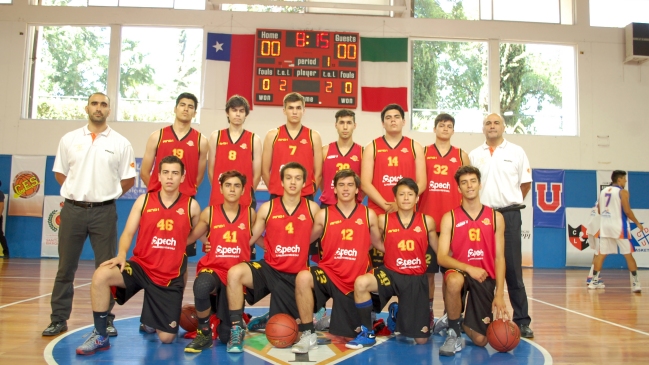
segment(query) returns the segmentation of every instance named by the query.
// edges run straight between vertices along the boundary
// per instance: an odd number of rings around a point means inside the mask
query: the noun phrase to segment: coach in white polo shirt
[[[505,240],[506,280],[510,301],[514,311],[513,320],[520,328],[521,336],[529,338],[533,337],[533,332],[530,328],[531,319],[528,313],[528,305],[525,287],[522,276],[521,233],[521,217],[520,210],[526,194],[530,191],[532,179],[530,165],[524,150],[519,146],[508,141],[503,138],[505,126],[503,118],[497,114],[491,114],[484,119],[483,129],[486,139],[484,144],[470,152],[469,156],[472,165],[478,168],[482,175],[482,185],[480,196],[482,204],[489,206],[501,212],[505,221]]]
[[[106,120],[110,113],[110,99],[102,93],[95,93],[89,97],[85,110],[88,115],[89,123],[82,128],[67,133],[60,141],[53,169],[56,179],[61,185],[61,195],[66,199],[61,212],[61,221],[58,238],[59,264],[51,299],[51,323],[43,332],[43,336],[53,336],[67,330],[67,321],[70,316],[74,291],[73,283],[79,260],[85,240],[89,236],[94,255],[96,267],[115,256],[117,243],[117,217],[115,200],[132,187],[136,174],[133,148],[128,140],[107,125]],[[113,325],[114,316],[109,314],[109,335],[116,336],[117,332]]]

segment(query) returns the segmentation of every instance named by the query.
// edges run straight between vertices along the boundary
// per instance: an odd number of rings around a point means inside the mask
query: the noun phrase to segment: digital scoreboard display
[[[256,29],[256,47],[253,88],[254,88],[254,105],[282,105],[284,96],[290,92],[297,92],[303,95],[307,106],[338,108],[357,108],[358,66],[360,59],[360,38],[358,33],[350,33],[315,31],[300,31]]]

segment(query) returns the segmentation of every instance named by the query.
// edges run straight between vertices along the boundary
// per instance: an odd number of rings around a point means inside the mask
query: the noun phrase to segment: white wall
[[[449,39],[469,39],[515,41],[577,45],[578,104],[580,135],[576,137],[510,136],[510,140],[524,147],[534,168],[648,170],[644,146],[649,133],[649,62],[642,65],[624,65],[624,33],[622,29],[589,27],[588,0],[576,0],[576,24],[572,26],[516,22],[440,20],[298,14],[251,13],[154,9],[81,8],[59,8],[27,6],[27,0],[14,0],[14,5],[0,7],[0,154],[54,155],[60,138],[66,131],[82,126],[82,122],[26,120],[20,118],[26,64],[27,30],[29,24],[100,24],[197,26],[215,32],[253,34],[256,28],[305,29],[358,32],[363,36],[386,36]],[[247,128],[263,137],[266,131],[284,123],[280,107],[256,107],[246,122]],[[162,125],[149,123],[115,122],[111,126],[132,141],[137,156],[142,156],[147,136]],[[308,108],[303,121],[306,125],[319,131],[326,143],[336,138],[333,122],[334,109]],[[362,112],[358,108],[356,140],[363,145],[382,133],[379,114]],[[201,123],[197,128],[207,135],[227,125],[222,109],[212,110],[202,109]],[[457,133],[453,143],[469,151],[482,142],[482,134]],[[405,133],[425,145],[434,142],[434,134],[409,131]],[[598,136],[609,136],[610,147],[598,147]],[[221,109],[224,101],[214,101]]]

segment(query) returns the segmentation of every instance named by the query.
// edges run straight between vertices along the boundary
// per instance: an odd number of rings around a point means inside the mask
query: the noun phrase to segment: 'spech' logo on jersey
[[[303,221],[307,220],[306,219],[306,216],[303,214],[302,214],[296,219]]]
[[[241,230],[245,230],[246,229],[246,225],[243,223],[242,223],[237,227]]]
[[[155,248],[169,249],[174,250],[176,246],[176,240],[173,238],[169,238],[167,239],[163,238],[159,238],[156,236],[154,236],[151,243],[154,247]]]
[[[358,254],[357,250],[353,249],[348,249],[338,248],[335,253],[334,255],[334,259],[353,260],[357,258]]]
[[[396,185],[397,182],[403,178],[403,176],[394,176],[384,175],[382,179],[382,181],[385,185],[389,186],[392,185]]]
[[[422,232],[422,230],[420,226],[416,226],[413,230],[414,232],[418,233]]]
[[[240,146],[241,149],[245,149],[244,150],[248,148],[246,143],[242,143]]]
[[[179,209],[175,211],[180,215],[184,215],[185,213],[185,212],[183,208],[179,208]]]
[[[358,156],[354,155],[350,157],[351,160],[355,162],[358,162],[359,160]]]
[[[238,257],[241,253],[241,248],[237,246],[233,247],[224,247],[220,245],[219,245],[215,248],[216,256],[219,257]]]
[[[484,257],[484,251],[482,250],[474,250],[470,248],[467,253],[468,259],[469,261],[474,260],[482,260]]]
[[[194,142],[190,140],[190,141],[187,142],[187,145],[191,147],[195,146],[194,145]]]
[[[451,185],[450,182],[441,183],[433,181],[430,181],[429,184],[429,191],[444,190],[449,190],[451,189]]]
[[[300,247],[298,245],[292,246],[285,246],[277,245],[275,249],[275,253],[278,255],[283,256],[299,256],[300,251]]]
[[[398,258],[396,261],[396,265],[400,270],[419,268],[422,264],[422,262],[420,258],[408,259]]]
[[[354,222],[358,225],[363,225],[363,220],[359,218]]]
[[[491,222],[489,218],[486,218],[482,220],[482,223],[485,225],[491,225]]]

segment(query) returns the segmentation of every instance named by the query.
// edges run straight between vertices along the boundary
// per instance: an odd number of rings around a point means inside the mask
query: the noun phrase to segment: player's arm
[[[528,183],[522,183],[520,186],[520,187],[523,197],[524,200],[525,198],[531,189],[531,182],[526,182]]]
[[[107,266],[108,268],[112,268],[116,266],[119,266],[121,272],[125,266],[126,256],[131,245],[133,238],[139,227],[142,210],[146,196],[146,193],[138,197],[134,203],[121,236],[120,237],[118,245],[118,252],[117,256],[101,264],[100,266]]]
[[[121,179],[120,183],[122,191],[122,195],[128,191],[134,186],[135,182],[135,177],[137,176],[135,166],[135,160],[134,151],[131,144],[127,143],[121,151],[118,169],[118,173]]]
[[[207,139],[204,135],[200,134],[199,145],[200,152],[199,156],[198,169],[197,174],[196,187],[200,186],[204,178],[206,168],[207,164],[207,157],[209,149],[209,144]]]
[[[67,177],[67,176],[61,173],[57,172],[55,172],[55,178],[58,183],[62,186],[64,183]]]
[[[629,199],[630,195],[628,191],[623,189],[620,190],[620,195],[622,207],[624,212],[630,220],[634,222],[637,225],[641,232],[644,230],[643,226],[638,220],[635,216],[630,206]]]
[[[416,174],[415,179],[419,189],[419,197],[426,190],[427,184],[426,164],[424,150],[422,146],[418,142],[414,141],[415,164],[416,170]]]
[[[270,187],[270,181],[272,158],[273,141],[277,135],[278,131],[277,129],[271,129],[267,134],[264,140],[262,153],[262,157],[261,176],[263,180],[267,187]]]
[[[444,213],[441,223],[440,230],[440,236],[438,242],[438,250],[437,252],[438,264],[443,267],[450,269],[456,269],[465,272],[477,281],[482,282],[487,278],[487,274],[484,269],[463,263],[450,256],[450,250],[452,226],[452,221],[451,212]]]
[[[323,157],[322,156],[322,142],[320,134],[316,131],[312,131],[313,142],[314,162],[314,180],[316,184],[316,187],[320,186],[322,178]]]
[[[379,192],[373,185],[372,183],[374,172],[374,145],[372,141],[364,148],[361,164],[361,189],[374,203],[388,211],[390,208],[391,204],[384,199]]]
[[[468,154],[464,150],[460,149],[461,152],[462,166],[467,166],[471,164],[470,158]]]
[[[264,231],[266,226],[266,219],[269,213],[270,208],[271,204],[270,202],[265,202],[260,208],[257,213],[252,229],[252,234],[250,242],[250,246],[251,245],[255,244],[260,237],[261,239],[261,235]],[[263,249],[263,243],[261,246]]]
[[[520,187],[522,194],[524,200],[531,189],[532,181],[531,169],[530,166],[529,161],[524,151],[521,148],[522,158],[519,174],[519,181],[521,181]]]
[[[162,129],[152,132],[147,141],[145,149],[145,153],[141,162],[140,177],[146,187],[148,187],[153,166],[157,149],[158,142],[161,137]]]
[[[321,238],[324,227],[325,221],[326,211],[327,210],[323,209],[321,210],[315,214],[314,218],[314,222],[310,238],[310,242],[313,242],[318,239]]]
[[[255,134],[253,138],[253,170],[252,187],[255,192],[260,181],[262,174],[262,147],[261,138]]]
[[[53,171],[56,179],[58,183],[62,186],[66,179],[67,175],[69,171],[69,167],[67,151],[65,136],[60,140],[59,144],[53,167]]]
[[[219,130],[213,132],[210,136],[208,143],[208,164],[207,168],[208,172],[208,179],[213,186],[215,158],[217,145],[217,141],[219,133]]]
[[[201,213],[199,217],[198,222],[194,224],[193,228],[188,238],[187,237],[187,242],[193,243],[200,238],[205,234],[206,234],[209,228],[209,223],[210,207],[206,207]]]
[[[438,237],[436,231],[436,226],[435,222],[433,218],[427,215],[425,217],[427,226],[428,228],[428,241],[430,246],[434,251],[436,254],[438,250]]]
[[[329,144],[322,146],[322,163],[324,166],[324,161],[326,157],[328,154]],[[324,188],[323,183],[321,178],[320,185],[319,183],[317,187],[321,192],[325,191],[322,189]]]
[[[504,236],[505,224],[503,216],[500,212],[496,212],[496,235],[495,233],[496,245],[495,272],[496,276],[496,290],[492,307],[492,312],[494,316],[494,319],[501,318],[508,319],[509,317],[508,311],[504,299],[504,290],[505,272],[506,270],[504,252],[505,251],[504,244]]]
[[[380,227],[383,227],[383,225],[379,225],[379,220],[375,212],[371,209],[369,209],[369,224],[371,243],[374,248],[382,252],[386,252],[385,251],[384,243],[382,239],[382,233]]]

